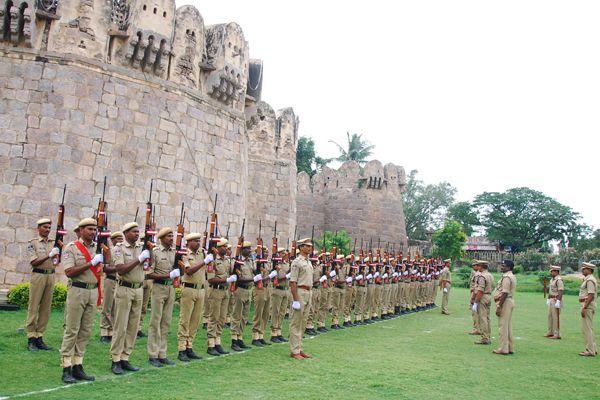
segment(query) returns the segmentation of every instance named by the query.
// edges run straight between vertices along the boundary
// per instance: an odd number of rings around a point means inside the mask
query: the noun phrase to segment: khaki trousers
[[[301,306],[300,310],[291,309],[290,324],[289,323],[290,339],[290,347],[292,354],[297,354],[303,351],[302,343],[302,339],[306,326],[308,315],[308,311],[311,307],[311,292],[300,288],[297,288],[299,300]]]
[[[391,287],[391,285],[389,284],[384,284],[382,291],[383,291],[382,298],[383,296],[382,307],[382,314],[386,314],[390,312]]]
[[[442,292],[442,297],[441,312],[446,313],[448,313],[448,305],[450,289],[450,285],[446,283],[446,287],[447,291],[446,293],[443,289]]]
[[[145,316],[147,313],[148,306],[150,301],[153,284],[153,280],[145,280],[143,286],[143,291],[142,306],[140,316],[139,330],[141,330],[144,322]]]
[[[253,293],[254,303],[253,325],[252,329],[253,335],[253,339],[263,339],[266,326],[267,325],[270,312],[270,287],[264,287],[261,289],[254,287]]]
[[[195,289],[190,287],[183,287],[180,302],[180,314],[178,330],[177,334],[178,338],[178,351],[182,351],[193,348],[193,343],[197,333],[204,307],[205,290],[202,288]]]
[[[204,302],[205,306],[204,308],[203,315],[205,323],[207,323],[208,322],[210,310],[208,304],[209,293],[211,289],[210,286],[206,285],[205,287],[204,296]]]
[[[552,298],[554,299],[550,299],[550,303],[548,307],[548,329],[547,334],[550,335],[560,336],[559,327],[559,317],[560,309],[556,309],[555,306],[556,299]]]
[[[171,322],[175,296],[175,288],[171,285],[155,284],[154,282],[151,295],[151,311],[150,326],[148,336],[147,351],[150,358],[167,358],[167,341],[169,329]]]
[[[597,354],[597,347],[594,334],[593,325],[593,320],[595,312],[595,308],[596,307],[592,306],[585,309],[585,318],[581,318],[582,324],[582,332],[584,336],[586,348],[586,352],[593,354]]]
[[[65,323],[63,339],[60,351],[62,359],[62,366],[65,367],[82,364],[86,348],[92,333],[93,323],[96,311],[98,295],[97,289],[87,289],[74,287],[70,286],[68,290],[65,308]]]
[[[116,280],[112,280],[105,277],[102,283],[102,292],[103,296],[102,301],[101,322],[100,326],[101,330],[101,336],[113,336],[113,326],[115,311],[114,297],[117,284]]]
[[[55,274],[44,274],[32,272],[30,283],[28,309],[26,328],[28,338],[33,338],[42,337],[46,329],[48,323],[51,310],[55,278]]]
[[[366,286],[356,286],[355,313],[355,321],[362,321],[366,316],[367,308],[366,310],[367,298],[367,294],[368,290]]]
[[[271,337],[278,336],[282,334],[281,330],[281,326],[287,310],[288,304],[289,295],[290,291],[274,288],[273,287],[271,297]]]
[[[339,324],[339,320],[340,314],[343,314],[344,300],[344,296],[346,291],[345,288],[333,287],[331,294],[332,316],[332,325]]]
[[[482,341],[489,341],[491,332],[490,329],[490,295],[485,293],[478,304],[477,314],[479,330],[481,334]]]
[[[377,317],[381,312],[382,301],[383,291],[383,287],[380,283],[375,285],[374,294],[372,312],[372,317]]]
[[[352,285],[354,286],[350,286],[346,287],[345,291],[344,300],[344,322],[348,322],[351,321],[352,312],[352,308],[356,295],[356,286]]]
[[[234,299],[233,311],[231,317],[231,340],[243,339],[243,332],[249,317],[250,301],[250,290],[238,287],[231,297]]]
[[[317,324],[318,327],[324,327],[328,311],[328,306],[330,302],[331,294],[331,288],[322,288],[321,293],[320,300],[318,305]]]
[[[364,317],[365,319],[369,319],[372,317],[374,306],[375,301],[374,297],[375,293],[375,284],[367,284],[366,288],[367,288],[366,294],[365,307]]]
[[[227,313],[226,322],[230,323],[232,317],[235,304],[234,294],[229,291],[228,289],[227,294],[228,300],[227,309]]]
[[[513,344],[512,321],[512,314],[514,306],[514,300],[511,298],[507,298],[503,303],[501,311],[501,315],[498,319],[500,348],[499,346],[499,351],[506,353],[514,351]]]
[[[209,316],[207,327],[207,343],[209,348],[221,344],[221,335],[225,323],[228,304],[227,289],[210,288],[210,292],[208,300]]]
[[[317,321],[317,317],[321,294],[321,289],[320,287],[314,288],[310,291],[311,295],[311,301],[310,306],[308,311],[307,328],[313,328]],[[290,309],[290,313],[294,310]]]
[[[134,289],[118,285],[115,290],[114,302],[115,312],[113,320],[113,336],[110,349],[112,360],[116,362],[123,360],[129,360],[129,357],[133,350],[137,336],[143,299],[143,288]]]

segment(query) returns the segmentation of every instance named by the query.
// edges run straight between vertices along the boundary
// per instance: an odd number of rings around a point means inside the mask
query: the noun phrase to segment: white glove
[[[550,301],[549,297],[546,301],[546,305],[549,306],[550,305]]]
[[[267,276],[271,279],[275,278],[277,275],[277,271],[273,270],[275,271],[273,271]]]
[[[398,277],[398,273],[396,272],[395,272],[391,275],[394,277]]]
[[[374,276],[375,278],[379,277],[379,272],[377,272],[379,271],[375,272]]]
[[[210,263],[214,261],[214,257],[213,254],[208,254],[205,258],[203,262],[204,262],[205,265]]]
[[[92,258],[91,262],[92,266],[95,266],[99,264],[104,262],[102,254],[97,254]]]
[[[143,250],[138,257],[139,262],[142,263],[147,259],[151,258],[150,257],[150,253],[149,250],[145,249],[147,250]]]
[[[561,302],[560,300],[556,300],[554,306],[556,309],[560,309],[561,307]]]
[[[293,301],[292,304],[292,308],[295,310],[300,310],[301,308],[301,303],[298,301]]]
[[[369,280],[373,278],[372,274],[369,273],[366,278]]]
[[[169,273],[170,279],[174,279],[181,276],[180,271],[178,268],[173,270]]]
[[[385,274],[381,277],[384,279],[388,278],[388,274],[387,273],[383,273]]]
[[[323,282],[327,280],[327,279],[326,275],[323,275],[319,280],[319,282],[323,283]]]
[[[285,276],[288,281],[291,277],[291,273],[289,273],[285,275]]]
[[[352,277],[348,277],[347,276],[346,281],[348,284],[352,283]]]
[[[229,276],[226,280],[227,283],[232,283],[237,281],[237,277],[236,275],[233,275]]]
[[[53,247],[48,256],[49,258],[53,258],[53,257],[58,255],[60,251],[59,248],[55,247]]]
[[[478,304],[479,303],[474,303],[471,308],[473,312],[477,312]]]
[[[263,279],[261,274],[258,274],[254,276],[253,279],[254,282],[258,282],[262,280]]]
[[[446,293],[448,293],[448,288],[443,288],[443,292]]]
[[[358,281],[363,279],[363,275],[361,274],[357,276],[354,278]]]
[[[403,273],[403,275],[407,276],[409,273],[406,269]]]
[[[336,276],[337,275],[335,270],[331,270],[333,271],[330,271],[329,276],[332,278]]]

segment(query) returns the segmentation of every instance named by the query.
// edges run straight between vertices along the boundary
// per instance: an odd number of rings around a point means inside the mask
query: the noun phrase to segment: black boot
[[[64,369],[63,367],[62,381],[66,384],[71,384],[76,383],[76,379],[73,377],[72,372],[72,368],[70,367],[65,367]]]
[[[279,340],[279,336],[274,336],[272,335],[270,339],[271,342],[274,343],[283,343]]]
[[[215,346],[215,350],[221,354],[223,355],[228,354],[230,353],[224,349],[220,344],[216,345]]]
[[[134,366],[130,364],[128,360],[121,360],[120,362],[123,370],[126,371],[136,372],[140,370],[140,368],[138,367],[134,367]]]
[[[140,338],[142,338],[147,336],[143,331],[139,330],[137,333],[137,337]]]
[[[163,367],[163,364],[157,359],[159,358],[149,358],[149,363],[153,366],[158,368]]]
[[[80,365],[73,365],[72,370],[72,374],[74,378],[78,380],[93,381],[95,380],[95,376],[87,375],[84,370],[82,364],[78,364]]]
[[[186,349],[186,353],[189,359],[192,360],[197,360],[202,358],[196,354],[191,348],[187,348],[189,349]]]
[[[184,350],[178,352],[178,359],[183,362],[189,362],[190,360],[188,356],[186,351]]]
[[[272,345],[272,344],[267,342],[263,339],[262,338],[258,340],[265,346],[266,345]]]
[[[205,321],[202,326],[202,329],[206,330],[207,328],[207,324]]]
[[[52,349],[52,348],[45,344],[42,337],[38,337],[36,341],[36,345],[38,349],[47,351]]]
[[[242,339],[238,339],[238,346],[243,349],[251,349],[252,347],[248,345],[245,344]]]
[[[255,339],[251,341],[252,345],[259,347],[264,347],[264,345],[259,341],[261,340]]]
[[[123,370],[120,362],[114,362],[113,360],[111,367],[111,371],[116,375],[120,375],[124,374],[124,372]]]
[[[37,339],[32,337],[33,338],[28,338],[28,351],[38,351],[39,349],[37,345]]]
[[[100,341],[102,343],[110,343],[111,341],[109,336],[101,336]]]
[[[289,340],[284,338],[282,335],[279,335],[278,338],[280,342],[281,343],[285,343],[289,342]]]
[[[216,347],[208,347],[207,350],[207,354],[214,356],[218,356],[222,355],[214,348]]]
[[[158,358],[158,360],[161,364],[166,365],[175,365],[175,363],[167,358],[166,357],[164,358]]]
[[[244,350],[239,346],[238,341],[239,340],[233,339],[235,340],[232,340],[231,348],[233,351],[240,352]]]

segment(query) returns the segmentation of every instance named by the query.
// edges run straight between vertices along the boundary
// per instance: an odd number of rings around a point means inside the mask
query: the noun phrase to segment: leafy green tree
[[[472,236],[475,227],[480,225],[479,219],[475,209],[470,202],[458,202],[450,206],[448,210],[446,218],[456,221],[460,224],[463,230],[467,236]]]
[[[600,248],[600,229],[593,231],[592,228],[585,224],[577,224],[567,235],[567,240],[569,248],[575,248],[580,251],[591,250],[589,249]]]
[[[324,236],[319,240],[315,240],[316,249],[328,251],[335,245],[337,249],[337,253],[346,255],[350,253],[350,243],[351,239],[345,230],[335,232],[327,231],[324,232]]]
[[[330,142],[335,144],[340,152],[340,156],[335,159],[342,162],[353,160],[360,164],[363,164],[367,162],[367,158],[371,155],[375,146],[370,144],[368,141],[362,139],[362,135],[354,133],[351,135],[347,131],[347,148],[342,147],[341,145],[334,141],[330,140]]]
[[[561,267],[564,272],[569,270],[573,271],[577,270],[582,255],[580,251],[574,248],[567,248],[562,250],[552,258],[552,263],[557,265]]]
[[[409,238],[423,240],[427,239],[427,230],[438,229],[442,226],[447,208],[453,203],[456,190],[452,185],[447,182],[426,185],[423,181],[417,179],[418,170],[412,170],[409,174],[407,182],[406,192],[404,193],[403,200],[407,234]]]
[[[529,249],[515,255],[515,264],[522,266],[525,272],[546,270],[550,266],[552,259],[552,255],[545,253],[541,252],[536,249]]]
[[[435,232],[432,237],[433,247],[432,252],[434,256],[440,256],[445,259],[450,257],[454,262],[464,257],[465,253],[464,247],[467,240],[467,236],[463,230],[459,222],[452,220],[446,220],[443,228]]]
[[[486,192],[477,196],[473,204],[477,207],[481,223],[485,228],[490,239],[499,241],[504,245],[510,245],[514,253],[532,248],[541,250],[550,240],[561,240],[572,231],[577,224],[580,215],[568,207],[540,192],[524,187],[510,189],[503,193],[495,192]]]
[[[330,162],[332,159],[323,158],[317,155],[315,151],[315,144],[313,139],[308,137],[300,137],[298,141],[296,159],[297,169],[298,173],[303,171],[312,176]]]

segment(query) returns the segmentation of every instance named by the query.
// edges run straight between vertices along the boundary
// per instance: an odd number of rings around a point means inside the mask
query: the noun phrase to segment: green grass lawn
[[[280,344],[219,358],[206,357],[199,361],[156,369],[147,364],[146,339],[138,340],[131,362],[143,369],[118,378],[110,373],[109,346],[99,343],[98,324],[87,350],[85,364],[87,372],[96,375],[96,382],[63,388],[58,353],[62,332],[62,312],[53,313],[46,340],[55,350],[48,352],[27,353],[25,335],[16,331],[24,324],[25,311],[0,313],[0,397],[33,392],[28,398],[145,398],[168,399],[222,398],[273,399],[320,399],[333,398],[356,399],[388,398],[393,399],[591,399],[600,397],[600,357],[586,358],[577,355],[583,348],[577,297],[568,296],[561,320],[563,340],[553,341],[543,338],[546,327],[545,299],[538,293],[517,293],[513,321],[516,348],[514,356],[497,356],[490,353],[497,343],[497,319],[492,315],[493,346],[474,346],[475,337],[465,334],[471,327],[471,316],[466,304],[468,291],[456,288],[452,293],[449,316],[442,316],[438,309],[404,316],[380,323],[332,332],[305,341],[305,350],[315,358],[298,362],[289,358],[289,345]],[[176,314],[169,340],[169,356],[176,360]],[[197,341],[196,350],[204,355],[206,332],[202,330]],[[229,348],[229,333],[227,329],[223,342]],[[600,329],[597,317],[596,332]]]

